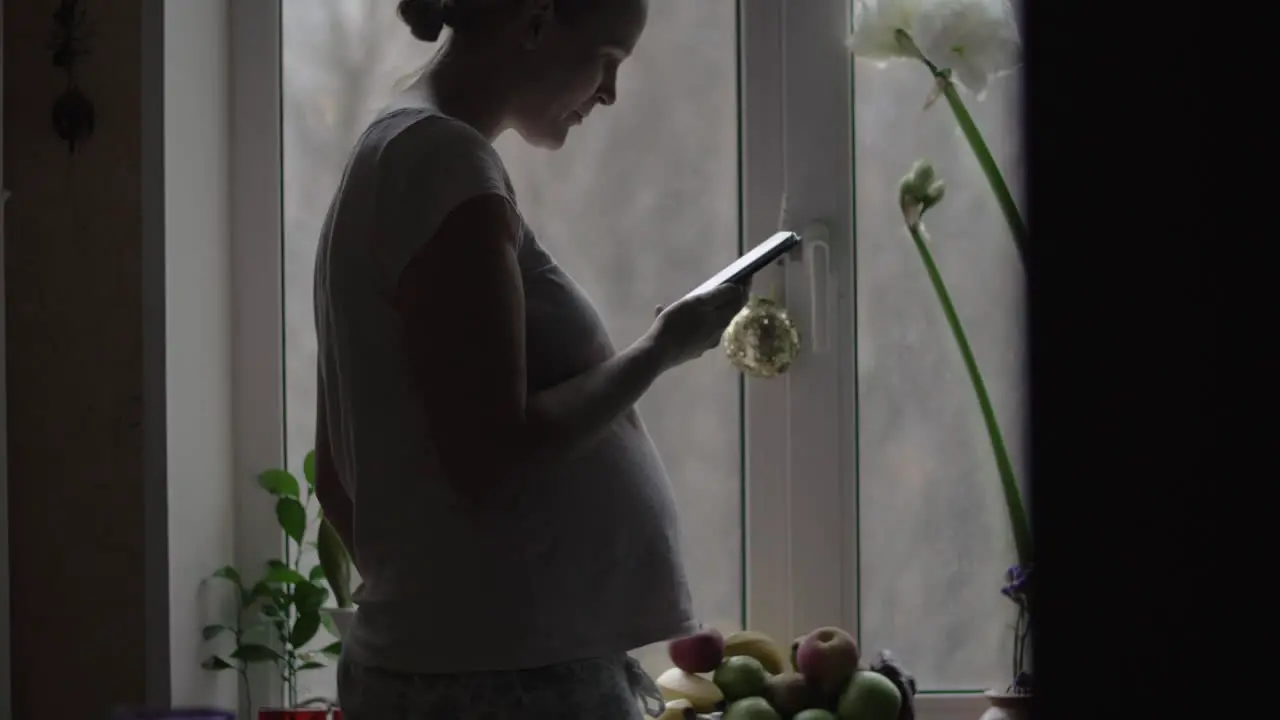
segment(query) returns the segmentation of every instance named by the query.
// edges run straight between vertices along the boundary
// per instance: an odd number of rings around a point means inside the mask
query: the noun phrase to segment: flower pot
[[[984,695],[990,705],[979,720],[1029,720],[1032,695],[1026,694],[1013,694],[989,690]]]
[[[235,715],[232,711],[204,708],[173,708],[171,709],[127,709],[118,710],[112,716],[112,720],[235,720]]]
[[[341,716],[340,710],[336,709],[320,708],[263,708],[258,710],[258,720],[340,720]]]
[[[338,640],[344,640],[355,618],[355,608],[323,608],[319,611],[324,615],[328,615],[332,619],[339,636]]]

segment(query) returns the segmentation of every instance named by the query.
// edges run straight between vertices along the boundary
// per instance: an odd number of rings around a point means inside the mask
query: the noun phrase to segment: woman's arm
[[[499,489],[515,469],[555,462],[575,452],[635,403],[672,361],[658,343],[646,338],[602,364],[562,384],[531,396],[527,396],[523,289],[517,258],[519,219],[509,200],[497,195],[481,195],[462,204],[450,214],[432,239],[413,257],[399,278],[398,306],[405,329],[408,350],[432,432],[431,439],[445,475],[461,493],[479,498]]]
[[[353,504],[340,480],[333,457],[329,431],[323,382],[317,381],[317,398],[315,456],[315,494],[320,504],[325,518],[334,528],[345,546],[358,572],[359,567],[356,561],[353,528]]]

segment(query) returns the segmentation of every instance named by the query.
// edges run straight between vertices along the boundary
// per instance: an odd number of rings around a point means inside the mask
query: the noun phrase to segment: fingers
[[[709,303],[716,306],[729,305],[736,305],[740,307],[746,302],[747,292],[745,288],[736,283],[725,283],[707,292],[705,297]]]

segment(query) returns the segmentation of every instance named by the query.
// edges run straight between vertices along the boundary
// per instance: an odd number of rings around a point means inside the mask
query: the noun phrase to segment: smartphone
[[[800,243],[800,237],[793,232],[785,231],[775,234],[755,247],[687,294],[686,297],[706,292],[725,283],[741,282],[751,277]]]

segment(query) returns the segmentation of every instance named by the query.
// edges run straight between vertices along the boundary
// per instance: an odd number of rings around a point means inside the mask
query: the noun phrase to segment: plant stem
[[[982,135],[962,100],[948,70],[939,67],[929,60],[907,32],[901,29],[894,31],[898,43],[926,66],[939,85],[994,194],[1011,232],[1012,238],[1024,268],[1026,267],[1026,251],[1028,231],[1010,191]]]
[[[1021,499],[1018,483],[984,381],[949,293],[929,250],[919,224],[907,223],[908,229],[935,290],[952,333],[958,345],[981,409],[982,415],[992,447],[1001,481],[1004,498],[1010,521],[1019,564],[1029,566],[1032,560],[1032,541],[1026,514]]]
[[[1026,250],[1028,231],[1015,202],[1002,174],[981,134],[961,98],[954,83],[949,77],[935,70],[935,76],[942,85],[942,91],[992,190],[1008,225],[1022,264],[1026,268]]]
[[[1011,676],[1015,682],[1020,668],[1020,660],[1018,650],[1024,619],[1024,615],[1021,609],[1019,609],[1014,628],[1015,632],[1014,643],[1014,651],[1012,654],[1012,669]]]
[[[1030,632],[1030,622],[1029,611],[1025,607],[1020,608],[1021,626],[1021,634],[1017,639],[1017,672],[1020,673],[1025,669],[1026,663],[1026,647]]]
[[[253,706],[251,693],[251,689],[247,672],[247,664],[241,663],[239,670],[239,674],[243,684],[245,695],[245,705],[244,709],[246,718],[251,716]]]

